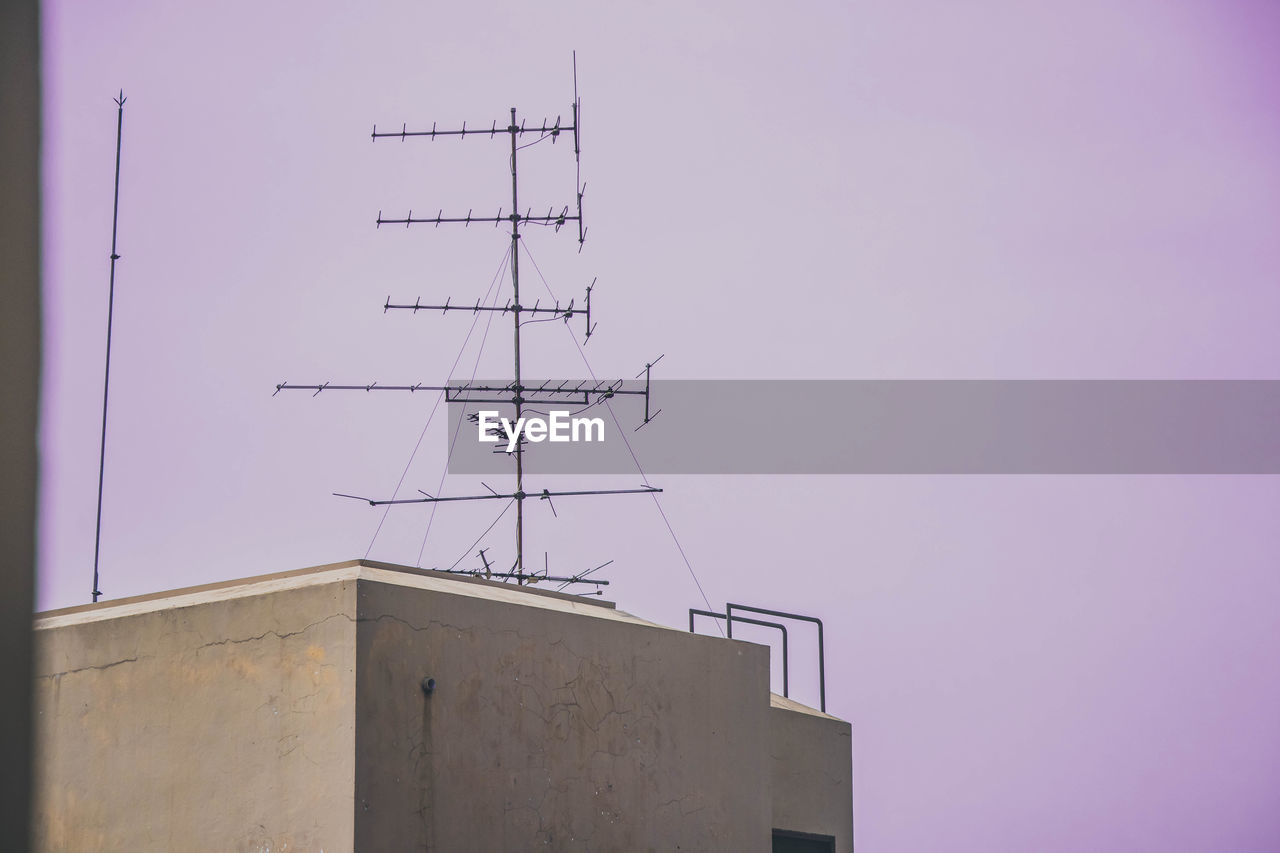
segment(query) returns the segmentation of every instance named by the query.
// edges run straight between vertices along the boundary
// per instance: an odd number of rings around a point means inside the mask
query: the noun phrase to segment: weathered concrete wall
[[[851,724],[774,694],[769,712],[773,828],[835,837],[835,853],[853,853]]]
[[[36,792],[35,847],[43,851],[254,851],[351,851],[353,839],[355,580],[146,611],[146,605],[99,606],[40,620],[37,630],[36,710],[39,761]]]
[[[768,651],[763,646],[686,634],[578,603],[572,613],[532,600],[526,605],[361,580],[358,595],[356,834],[358,850],[727,851],[761,853],[770,849]],[[436,679],[435,692],[425,696],[420,685],[424,676]]]
[[[849,724],[769,694],[768,648],[659,627],[610,608],[576,599],[361,561],[44,614],[37,622],[37,849],[47,851],[325,851],[329,853],[400,851],[769,851],[771,828],[832,835],[843,853],[852,850]],[[436,681],[429,696],[421,687],[427,676]]]

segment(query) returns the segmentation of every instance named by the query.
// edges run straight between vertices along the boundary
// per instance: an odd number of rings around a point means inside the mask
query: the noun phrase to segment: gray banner
[[[584,409],[581,396],[566,406],[567,396],[526,391],[525,417],[544,418],[555,412],[568,436],[573,418],[600,419],[589,431],[594,439],[603,426],[603,441],[586,441],[586,423],[579,424],[578,441],[525,443],[524,466],[528,473],[636,474],[633,451],[647,474],[1280,474],[1280,381],[1104,381],[1084,380],[988,381],[664,380],[652,382],[648,407],[659,415],[637,431],[645,416],[645,397],[620,394]],[[505,452],[509,439],[497,425],[498,443],[481,443],[473,417],[483,410],[511,420],[510,392],[472,394],[489,402],[451,402],[449,439],[458,436],[448,464],[451,473],[482,474],[511,473],[514,462]],[[526,389],[582,385],[578,380],[526,381]],[[617,384],[618,390],[643,391],[642,381]],[[503,382],[475,383],[501,387]]]

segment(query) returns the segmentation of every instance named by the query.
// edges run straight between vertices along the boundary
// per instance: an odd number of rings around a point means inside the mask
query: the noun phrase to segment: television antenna
[[[513,381],[503,384],[469,383],[384,385],[374,382],[363,384],[278,384],[275,391],[311,391],[313,396],[325,391],[433,391],[442,393],[446,403],[494,402],[512,405],[518,421],[527,406],[588,406],[618,396],[643,397],[645,408],[642,428],[659,413],[650,409],[650,370],[659,359],[647,364],[641,374],[645,379],[644,388],[625,387],[622,381],[549,381],[526,384],[522,362],[521,326],[531,318],[545,320],[561,319],[567,324],[581,314],[584,344],[590,340],[595,328],[591,321],[591,296],[595,281],[586,288],[583,304],[525,305],[521,303],[519,266],[522,226],[550,226],[556,234],[564,227],[576,227],[580,253],[587,234],[583,216],[585,185],[581,179],[580,156],[581,102],[577,92],[576,51],[574,55],[574,94],[569,123],[563,123],[561,116],[532,125],[512,107],[505,128],[493,121],[490,127],[441,129],[433,122],[430,130],[409,130],[405,122],[399,131],[379,131],[375,123],[371,135],[373,142],[444,137],[498,139],[505,136],[510,142],[511,204],[509,212],[500,207],[494,215],[456,214],[415,215],[412,209],[402,217],[387,217],[379,210],[375,227],[392,226],[493,224],[495,228],[507,224],[510,230],[511,299],[501,306],[445,300],[443,304],[393,303],[389,296],[383,306],[384,313],[392,310],[456,312],[510,314],[513,328]],[[529,499],[546,500],[563,497],[659,493],[662,489],[649,485],[628,489],[559,490],[525,488],[524,441],[520,439],[508,455],[514,456],[514,489],[508,492],[455,496],[433,495],[419,489],[419,497],[382,500],[334,492],[339,497],[365,501],[372,506],[384,506],[506,499],[515,503],[515,558],[510,571],[495,572],[483,548],[478,554],[485,568],[445,571],[514,581],[521,585],[542,582],[604,586],[608,582],[586,576],[608,564],[567,576],[527,570],[524,555],[524,502]],[[518,159],[522,137],[536,135],[535,143],[549,138],[553,146],[562,134],[572,136],[575,162],[575,196],[573,205],[549,206],[546,213],[534,214],[532,206],[520,213]]]
[[[113,203],[112,239],[111,243],[107,325],[102,424],[100,448],[100,463],[95,534],[95,545],[91,599],[95,604],[102,594],[99,585],[99,569],[102,521],[102,513],[110,371],[116,261],[120,258],[117,249],[121,148],[122,144],[123,107],[127,99],[121,89],[119,95],[113,99],[117,107],[117,138]]]

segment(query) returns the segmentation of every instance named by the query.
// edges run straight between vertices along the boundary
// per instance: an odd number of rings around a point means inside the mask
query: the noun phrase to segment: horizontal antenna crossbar
[[[556,491],[543,490],[539,492],[495,493],[479,495],[434,497],[425,495],[421,498],[382,500],[371,499],[364,497],[333,492],[335,496],[367,502],[371,506],[375,506],[481,500],[510,499],[522,500],[530,498],[549,499],[553,497],[628,494],[646,494],[663,492],[661,488],[648,486],[635,489]]]
[[[465,224],[518,222],[562,225],[567,222],[574,222],[580,219],[579,215],[560,214],[530,215],[513,214],[484,217],[470,215],[446,217],[440,214],[435,217],[414,218],[411,211],[407,217],[394,219],[383,218],[380,213],[375,221],[378,228],[383,224],[399,224],[407,226],[414,224]]]
[[[323,391],[429,391],[452,393],[519,393],[523,403],[541,402],[546,403],[571,402],[580,395],[608,398],[616,396],[646,396],[646,391],[605,385],[594,387],[566,387],[567,382],[554,387],[549,382],[536,386],[453,385],[445,386],[420,384],[410,385],[382,385],[375,382],[367,385],[337,385],[330,383],[299,385],[284,383],[277,384],[274,395],[284,390],[303,390],[313,392],[313,396]],[[453,396],[446,396],[447,402],[489,402],[488,400]],[[524,396],[530,394],[562,395],[539,401]],[[509,400],[502,400],[498,402],[512,402]]]
[[[515,572],[487,572],[481,569],[438,569],[434,571],[455,574],[468,575],[489,578],[518,578],[534,582],[539,581],[558,582],[566,584],[573,583],[591,584],[601,586],[610,584],[609,580],[572,577],[565,577]]]
[[[388,310],[411,310],[415,312],[432,310],[444,312],[453,311],[462,311],[474,313],[481,312],[492,312],[504,314],[518,310],[523,314],[540,315],[554,315],[567,318],[586,313],[585,309],[568,307],[564,308],[526,307],[513,305],[497,306],[471,306],[463,304],[427,305],[416,302],[412,304],[393,304],[388,301],[384,306],[384,312]]]
[[[402,125],[402,131],[378,132],[375,124],[371,136],[373,140],[388,138],[404,139],[414,137],[425,137],[433,139],[438,136],[486,136],[493,139],[500,134],[511,134],[522,135],[528,133],[556,136],[560,133],[576,133],[577,128],[575,124],[565,125],[560,124],[558,118],[554,125],[547,125],[545,118],[540,126],[513,125],[509,124],[500,128],[494,120],[489,129],[480,128],[467,128],[464,123],[460,129],[440,130],[434,126],[429,130],[407,131],[407,125]]]

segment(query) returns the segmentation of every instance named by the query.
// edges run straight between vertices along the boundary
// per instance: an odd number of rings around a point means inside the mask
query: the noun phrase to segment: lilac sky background
[[[91,575],[117,87],[128,95],[101,587],[115,597],[364,556],[379,520],[376,511],[328,496],[332,490],[385,495],[395,487],[433,402],[423,395],[269,396],[277,381],[440,382],[469,328],[467,317],[382,315],[384,297],[477,299],[489,284],[508,242],[495,231],[374,230],[377,210],[497,208],[509,192],[503,141],[370,144],[370,126],[486,124],[516,106],[533,120],[569,111],[571,50],[578,49],[589,238],[580,256],[568,235],[530,234],[528,247],[562,299],[598,276],[589,359],[600,376],[629,376],[660,352],[668,378],[1276,378],[1280,311],[1280,7],[1268,2],[862,2],[846,4],[310,4],[45,3],[45,356],[39,602],[42,609],[87,602]],[[809,612],[828,620],[828,708],[854,723],[856,840],[861,851],[1248,851],[1280,848],[1279,483],[1275,477],[662,477],[663,505],[713,605],[733,601]],[[678,627],[701,598],[650,499],[623,497],[530,512],[530,551],[566,572],[612,559],[610,597],[636,614]],[[522,195],[534,207],[571,201],[572,155],[542,144],[522,159]],[[487,505],[440,510],[421,565],[450,565],[497,513]],[[557,323],[528,335],[527,374],[583,375],[577,352]],[[373,559],[417,563],[426,514],[415,508],[392,513],[370,551]],[[432,491],[445,459],[439,414],[404,483]],[[507,325],[488,337],[480,373],[508,372]],[[817,701],[806,649],[796,642],[793,697]],[[485,541],[510,554],[506,520]],[[600,478],[591,486],[632,486],[639,478]]]

